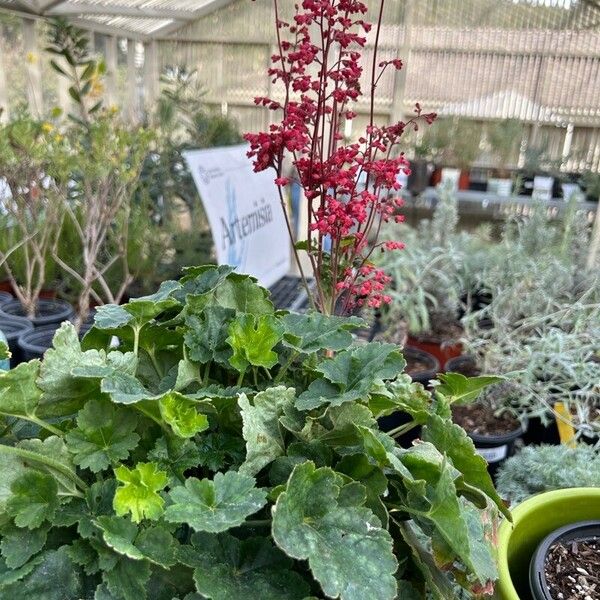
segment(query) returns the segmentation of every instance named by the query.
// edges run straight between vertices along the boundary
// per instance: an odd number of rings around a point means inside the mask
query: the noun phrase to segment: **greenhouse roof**
[[[9,10],[26,16],[41,17],[63,16],[83,27],[104,33],[142,39],[156,39],[166,37],[186,24],[228,4],[233,0],[0,0],[0,9]]]

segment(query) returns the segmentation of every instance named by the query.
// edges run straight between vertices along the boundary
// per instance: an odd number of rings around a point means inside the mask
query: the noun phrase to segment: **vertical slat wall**
[[[401,78],[390,71],[380,80],[376,110],[378,122],[387,122],[411,114],[415,102],[442,115],[464,117],[481,123],[515,117],[528,125],[530,141],[547,139],[554,158],[562,158],[569,149],[562,168],[570,170],[600,169],[600,12],[582,1],[565,0],[386,0],[380,51],[381,59],[401,54],[406,66]],[[95,35],[96,48],[107,53],[112,68],[107,93],[129,118],[140,119],[158,93],[158,75],[164,68],[181,65],[197,69],[206,91],[206,102],[236,118],[244,131],[267,127],[271,114],[253,104],[253,96],[277,94],[266,74],[275,41],[271,0],[238,0],[153,42],[142,43],[121,37],[111,39],[99,32]],[[4,82],[0,95],[5,113],[13,111],[29,97],[42,107],[30,105],[31,110],[47,113],[53,106],[65,104],[65,94],[42,51],[46,26],[42,20],[26,26],[22,18],[4,15],[0,19],[0,82]],[[368,105],[360,104],[354,108],[359,115],[353,125],[353,134],[358,134],[368,121]],[[368,90],[372,37],[365,52],[364,88]],[[294,1],[281,2],[283,19],[291,19]],[[368,0],[371,21],[376,18],[377,0]],[[32,39],[37,39],[37,51],[31,49]]]
[[[394,116],[411,114],[415,102],[448,116],[456,115],[483,123],[505,118],[517,118],[530,125],[530,138],[546,140],[553,158],[562,158],[567,128],[572,123],[571,152],[562,166],[566,169],[600,168],[600,32],[600,13],[580,3],[563,0],[422,0],[395,0],[386,2],[380,52],[382,58],[395,56],[402,48],[407,71],[400,87],[392,71],[380,81],[376,111],[380,121],[387,122]],[[255,130],[268,126],[268,112],[253,106],[252,97],[272,92],[266,73],[274,41],[272,0],[238,1],[186,26],[161,43],[160,61],[163,68],[181,64],[198,70],[207,92],[207,102],[222,107],[238,119],[243,130]],[[353,125],[354,132],[360,131],[367,122],[367,105],[356,106],[359,116]],[[371,47],[366,48],[363,88],[368,90]],[[283,19],[291,18],[292,2],[283,2]],[[378,2],[370,4],[370,18],[374,20]],[[221,55],[224,62],[215,64]]]

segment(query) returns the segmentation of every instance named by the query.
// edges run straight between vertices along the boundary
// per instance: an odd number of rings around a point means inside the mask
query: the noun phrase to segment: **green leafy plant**
[[[513,503],[518,503],[535,494],[548,491],[576,487],[600,487],[600,455],[598,451],[587,445],[581,444],[573,448],[562,445],[556,446],[527,446],[503,463],[497,474],[497,484],[500,495]]]
[[[451,422],[450,404],[470,399],[497,378],[446,377],[433,395],[402,373],[406,361],[392,344],[355,345],[351,331],[363,321],[313,313],[302,315],[275,311],[264,288],[227,267],[189,267],[179,282],[165,281],[156,293],[123,304],[98,307],[94,326],[80,343],[72,324],[63,324],[42,361],[35,360],[0,375],[0,411],[5,429],[0,448],[1,479],[0,488],[0,596],[8,598],[112,599],[283,598],[331,597],[346,600],[455,597],[455,584],[477,595],[491,591],[496,575],[493,546],[497,509],[509,516],[488,475],[486,465],[463,430]],[[399,410],[408,414],[408,424],[388,434],[379,431],[375,419]],[[403,449],[394,437],[419,424],[423,427],[422,441]]]
[[[0,266],[10,283],[15,294],[29,317],[34,316],[40,294],[46,283],[51,280],[55,266],[52,260],[52,249],[61,234],[61,207],[67,192],[67,180],[69,171],[67,146],[63,138],[50,123],[37,121],[26,115],[22,115],[0,128],[0,167],[7,186],[0,200]]]
[[[456,244],[457,235],[458,211],[456,194],[449,189],[441,188],[439,198],[431,220],[422,222],[418,231],[406,229],[402,238],[407,246],[400,252],[382,254],[377,261],[392,278],[392,285],[389,291],[392,302],[381,310],[383,324],[386,329],[401,318],[407,322],[409,332],[416,334],[430,331],[439,324],[456,323],[464,286],[460,271],[464,256],[463,247]],[[398,226],[384,228],[383,238],[398,238]]]
[[[60,266],[79,285],[77,324],[81,325],[87,318],[92,303],[120,302],[134,278],[135,269],[129,260],[133,244],[129,241],[133,199],[143,162],[154,136],[151,131],[140,128],[130,128],[119,122],[115,111],[103,109],[101,98],[90,107],[90,100],[98,93],[95,88],[102,85],[102,77],[105,71],[103,63],[91,55],[86,33],[60,19],[52,23],[48,52],[63,57],[68,66],[67,70],[53,60],[52,66],[72,83],[69,92],[78,110],[78,115],[69,115],[74,123],[68,134],[71,150],[69,158],[71,173],[70,193],[61,206],[64,216],[77,234],[79,250],[74,260],[59,251],[57,239],[52,256]],[[113,276],[109,286],[109,270]]]
[[[69,113],[69,118],[79,125],[89,126],[95,113],[99,112],[102,106],[101,93],[103,89],[102,78],[106,71],[105,63],[92,55],[90,51],[90,43],[86,32],[64,19],[58,18],[52,21],[49,33],[48,45],[45,50],[56,58],[50,60],[51,67],[60,75],[66,78],[69,82],[68,92],[78,113]]]
[[[519,120],[513,119],[505,119],[505,120],[497,122],[490,126],[487,132],[488,140],[495,159],[498,162],[496,166],[499,171],[500,176],[507,177],[509,173],[508,169],[511,164],[516,164],[515,155],[520,145],[523,134],[523,125]]]

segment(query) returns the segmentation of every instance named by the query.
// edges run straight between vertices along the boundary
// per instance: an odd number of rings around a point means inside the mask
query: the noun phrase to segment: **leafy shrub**
[[[354,345],[351,330],[362,323],[356,318],[276,312],[263,288],[227,267],[188,268],[179,282],[165,281],[156,293],[121,305],[99,306],[93,327],[80,344],[72,324],[63,323],[43,361],[27,362],[0,376],[0,411],[6,420],[0,454],[2,473],[0,488],[0,596],[4,598],[159,600],[207,598],[302,599],[312,595],[351,600],[455,596],[452,585],[456,582],[477,593],[489,591],[496,574],[491,544],[497,507],[508,515],[489,478],[485,464],[462,429],[450,422],[450,402],[470,399],[494,379],[448,375],[433,397],[402,372],[406,362],[393,344]],[[423,425],[423,441],[405,449],[376,427],[376,419],[399,409],[412,417],[407,426]],[[23,421],[40,428],[37,435],[23,440]]]
[[[546,445],[525,447],[520,452],[503,463],[497,474],[497,486],[500,494],[512,503],[520,502],[535,494],[553,490],[576,487],[600,487],[600,454],[591,447],[581,443],[573,449],[562,445],[556,446]]]

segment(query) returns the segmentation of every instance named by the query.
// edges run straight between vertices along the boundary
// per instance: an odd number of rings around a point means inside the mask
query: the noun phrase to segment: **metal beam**
[[[17,4],[24,11],[28,13],[35,14],[39,14],[39,8],[36,3],[32,0],[16,0],[15,4]]]
[[[108,25],[94,20],[82,18],[70,18],[69,22],[79,27],[88,31],[102,33],[108,35],[114,35],[121,37],[133,38],[139,41],[145,41],[149,38],[147,35],[120,27]]]
[[[235,0],[210,0],[202,6],[196,9],[192,12],[190,21],[194,21],[226,6]],[[152,35],[153,39],[169,39],[169,36],[185,26],[188,22],[175,22],[156,30]]]
[[[44,10],[44,15],[51,16],[90,15],[103,15],[153,19],[174,19],[182,21],[189,21],[194,19],[193,13],[181,10],[175,10],[167,8],[163,9],[157,8],[113,5],[78,3],[64,1],[49,9]]]

